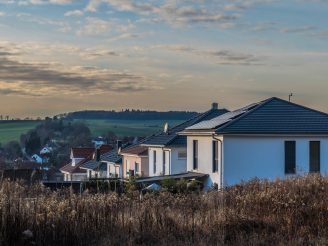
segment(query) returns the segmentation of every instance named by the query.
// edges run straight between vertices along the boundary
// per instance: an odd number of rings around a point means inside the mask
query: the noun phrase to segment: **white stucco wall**
[[[149,153],[148,154],[149,158],[149,176],[156,176],[163,175],[163,148],[158,147],[151,147],[148,149]],[[154,151],[156,151],[156,172],[154,172]],[[168,167],[165,168],[168,169]]]
[[[123,176],[122,165],[118,165],[114,163],[108,162],[107,163],[107,170],[106,174],[107,178],[113,178],[117,177],[115,176],[117,173],[118,177],[119,178],[123,178]]]
[[[291,137],[287,136],[271,137],[233,137],[225,136],[220,138],[223,142],[223,154],[222,158],[223,162],[223,182],[225,186],[232,185],[255,178],[266,179],[273,180],[278,177],[283,178],[291,175],[285,175],[285,156],[284,149],[285,141],[296,141],[296,174],[303,175],[309,172],[309,141],[320,141],[321,151],[320,169],[322,174],[328,175],[328,137]],[[197,172],[209,174],[209,179],[205,182],[205,189],[211,186],[215,183],[220,184],[220,162],[219,165],[219,172],[215,173],[212,172],[212,136],[188,136],[187,141],[187,170]],[[198,170],[193,169],[193,140],[198,140]],[[220,142],[218,143],[219,153],[219,163],[220,161]]]
[[[242,180],[246,181],[256,177],[262,179],[268,179],[272,180],[278,177],[286,177],[285,172],[285,158],[284,147],[285,141],[296,141],[296,174],[304,174],[309,172],[309,141],[320,141],[321,153],[321,161],[320,169],[322,174],[328,174],[328,137],[287,137],[282,136],[278,137],[230,137],[224,136],[224,185],[232,185],[238,183]]]
[[[199,172],[200,173],[208,174],[209,176],[204,185],[206,189],[210,188],[215,183],[220,184],[220,166],[221,145],[219,141],[218,145],[219,165],[219,171],[213,173],[212,152],[212,143],[213,139],[212,136],[188,136],[187,141],[187,171]],[[193,169],[193,140],[198,140],[198,169]],[[222,140],[222,137],[218,138]]]
[[[178,154],[180,150],[181,151],[186,151],[186,149],[185,147],[182,147],[178,148],[172,148],[171,151],[171,173],[169,174],[173,174],[186,173],[187,169],[187,158],[179,158]]]

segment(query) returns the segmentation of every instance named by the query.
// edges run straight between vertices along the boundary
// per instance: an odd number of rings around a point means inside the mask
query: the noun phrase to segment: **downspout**
[[[223,183],[224,185],[223,178],[223,141],[220,139],[216,138],[214,133],[213,132],[212,137],[213,139],[219,141],[220,143],[220,189],[223,189]]]

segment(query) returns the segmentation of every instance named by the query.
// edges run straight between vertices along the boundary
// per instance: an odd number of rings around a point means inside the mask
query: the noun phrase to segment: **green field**
[[[149,120],[145,121],[137,120],[80,120],[83,122],[89,127],[94,137],[97,136],[102,135],[110,131],[114,132],[118,136],[148,136],[157,132],[163,129],[165,122],[168,122],[170,127],[178,124],[182,122],[181,120]],[[35,127],[39,122],[35,121],[22,121],[18,122],[0,122],[0,143],[4,144],[5,143],[14,140],[19,141],[20,135],[27,132]]]
[[[36,121],[21,121],[19,122],[0,122],[0,143],[4,144],[5,143],[14,140],[19,141],[20,137],[20,135],[27,132],[35,127],[40,122]]]
[[[149,120],[145,121],[137,120],[83,120],[83,122],[89,127],[91,131],[93,136],[98,136],[106,133],[110,131],[114,132],[117,136],[148,136],[153,134],[163,129],[165,122],[168,122],[170,127],[178,124],[184,121],[179,120],[168,120],[170,121],[162,120]]]

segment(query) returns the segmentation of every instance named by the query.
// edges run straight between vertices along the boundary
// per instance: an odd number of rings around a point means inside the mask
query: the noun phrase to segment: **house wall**
[[[65,172],[64,177],[64,181],[83,181],[87,179],[87,175],[86,173],[82,173],[66,174]]]
[[[321,161],[320,169],[322,174],[328,175],[328,137],[290,137],[286,136],[272,137],[240,137],[225,136],[220,138],[223,142],[223,154],[222,158],[223,178],[223,184],[226,186],[232,185],[255,178],[266,179],[272,180],[278,177],[283,178],[291,175],[285,175],[285,153],[284,149],[285,141],[291,140],[296,141],[296,174],[301,175],[305,174],[309,172],[309,141],[321,141]],[[210,136],[204,136],[200,137],[188,136],[187,141],[187,170],[208,174],[210,176],[205,183],[205,188],[208,188],[215,183],[220,184],[221,175],[220,166],[221,147],[219,142],[219,170],[216,174],[212,172],[212,144],[213,138]],[[198,140],[198,170],[193,169],[193,140]]]
[[[139,163],[139,172],[134,174],[145,177],[148,176],[149,172],[148,163],[148,157],[141,157],[136,155],[132,155],[122,154],[123,172],[123,177],[125,178],[129,177],[128,171],[131,170],[135,170],[135,162]]]
[[[242,180],[246,181],[256,177],[262,179],[268,179],[272,180],[278,177],[286,177],[285,172],[285,153],[284,149],[285,141],[291,140],[296,142],[296,174],[303,175],[309,172],[309,141],[321,141],[321,161],[320,170],[322,174],[328,174],[328,138],[326,137],[275,137],[230,137],[224,136],[224,185],[232,185],[238,183]]]
[[[186,148],[182,147],[163,148],[157,147],[151,147],[150,146],[148,155],[149,159],[149,176],[171,175],[174,174],[185,173],[187,170],[187,158],[179,158],[178,153]],[[156,172],[154,172],[154,151],[156,151]],[[165,154],[165,163],[163,163],[164,161],[163,155]]]
[[[117,174],[118,178],[122,178],[123,176],[123,170],[122,165],[117,164],[109,162],[107,162],[107,178],[115,178]]]
[[[148,155],[149,159],[149,176],[158,176],[163,175],[163,148],[157,147],[151,147],[147,150],[149,151]],[[154,151],[156,151],[156,173],[154,170]],[[167,170],[169,169],[168,165],[164,168]]]
[[[181,147],[177,148],[172,148],[170,152],[171,160],[170,159],[171,164],[170,165],[170,174],[174,174],[185,173],[187,172],[187,158],[179,158],[179,152],[184,151],[184,152],[186,151],[186,147]],[[166,159],[169,160],[168,156]]]
[[[199,172],[200,173],[208,174],[209,178],[204,182],[205,189],[212,187],[215,183],[219,185],[221,177],[220,173],[220,160],[219,162],[219,171],[213,173],[212,152],[212,142],[214,139],[210,136],[187,136],[187,171]],[[198,140],[198,169],[193,169],[193,140]],[[218,150],[219,160],[221,155],[221,143],[219,142],[218,146]],[[222,141],[224,139],[221,137],[217,137]]]

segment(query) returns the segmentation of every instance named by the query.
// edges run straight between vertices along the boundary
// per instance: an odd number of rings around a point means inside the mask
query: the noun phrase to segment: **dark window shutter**
[[[320,172],[320,141],[310,141],[310,172]]]
[[[218,158],[218,141],[213,141],[212,144],[212,169],[213,173],[216,172],[218,172],[218,161],[219,163]]]
[[[296,142],[294,141],[286,141],[285,144],[285,173],[288,174],[292,174],[296,173]]]
[[[198,169],[198,140],[193,140],[193,169]]]

